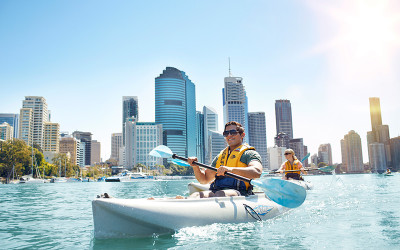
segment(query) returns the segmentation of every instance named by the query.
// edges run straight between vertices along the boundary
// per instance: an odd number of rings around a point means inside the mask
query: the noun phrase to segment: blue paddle
[[[236,179],[250,183],[252,185],[260,187],[270,199],[280,205],[290,208],[295,208],[301,205],[305,201],[306,195],[306,190],[302,187],[294,183],[279,179],[270,179],[254,180],[248,178],[228,172],[225,175]],[[188,159],[177,155],[172,152],[167,146],[161,145],[155,148],[149,153],[151,156],[165,158],[173,158],[173,162],[179,165],[183,162],[188,165],[190,165],[186,163]],[[197,162],[193,162],[193,164],[215,171],[218,169],[210,166]]]

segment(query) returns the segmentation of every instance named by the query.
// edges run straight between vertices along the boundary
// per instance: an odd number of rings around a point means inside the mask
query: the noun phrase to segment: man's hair
[[[245,131],[241,124],[239,122],[233,121],[231,121],[227,123],[226,122],[224,130],[226,130],[226,127],[232,125],[236,126],[236,130],[241,134]]]

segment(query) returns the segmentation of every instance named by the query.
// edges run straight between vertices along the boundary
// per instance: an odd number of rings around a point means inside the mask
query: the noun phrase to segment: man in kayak
[[[286,149],[284,153],[285,157],[287,161],[283,163],[278,171],[281,173],[285,173],[285,177],[284,175],[283,179],[288,180],[289,178],[299,180],[303,180],[303,179],[300,174],[300,172],[306,174],[306,173],[301,162],[299,161],[295,155],[294,151],[291,149]]]
[[[193,164],[194,161],[198,161],[196,157],[189,157],[188,162],[193,168],[196,179],[202,184],[207,184],[211,183],[209,191],[204,191],[192,194],[190,198],[198,197],[202,198],[213,197],[236,196],[252,194],[252,188],[250,184],[230,177],[225,176],[226,171],[232,173],[251,179],[259,178],[262,173],[262,165],[261,158],[258,152],[255,151],[255,148],[243,143],[243,139],[245,135],[244,129],[240,123],[232,121],[225,124],[225,128],[223,134],[228,145],[226,149],[222,150],[219,155],[215,157],[212,163],[213,167],[217,168],[217,172],[209,169],[202,169],[198,166]]]

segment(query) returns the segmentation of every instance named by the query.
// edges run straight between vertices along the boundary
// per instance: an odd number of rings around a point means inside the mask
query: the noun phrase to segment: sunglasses
[[[238,134],[239,132],[236,130],[227,130],[229,131],[224,131],[223,134],[224,137],[227,137],[229,134],[234,135]]]
[[[284,155],[290,155],[292,153],[284,153]]]

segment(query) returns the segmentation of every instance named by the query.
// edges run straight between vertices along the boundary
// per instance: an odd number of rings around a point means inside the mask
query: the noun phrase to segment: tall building
[[[123,145],[123,137],[122,133],[113,133],[111,136],[111,154],[110,158],[119,161],[119,155],[120,149]]]
[[[125,131],[125,123],[127,120],[128,119],[134,117],[138,122],[139,118],[138,98],[137,96],[123,96],[123,107],[122,122],[123,130],[122,134],[124,135]],[[123,137],[123,145],[125,145],[125,140]]]
[[[162,164],[162,159],[155,157],[149,155],[150,151],[159,145],[163,144],[162,128],[162,124],[156,124],[152,122],[136,122],[133,117],[126,122],[125,139],[126,137],[125,152],[125,158],[124,165],[127,169],[131,169],[139,163],[152,167]]]
[[[319,162],[323,162],[330,166],[333,165],[332,158],[332,153],[331,146],[328,142],[327,144],[321,144],[318,149],[318,154]]]
[[[39,145],[42,149],[43,147],[44,125],[45,123],[49,121],[49,118],[47,104],[45,98],[38,96],[26,96],[24,101],[23,102],[22,108],[28,108],[32,109],[33,115],[33,121],[32,126],[33,124],[32,133],[32,142],[35,144]]]
[[[19,133],[19,134],[18,138],[24,141],[27,145],[32,146],[33,144],[33,112],[31,108],[21,108],[20,111]]]
[[[204,113],[203,115],[201,111],[196,111],[196,136],[197,134],[196,141],[196,156],[198,159],[198,161],[204,163],[205,157],[204,158],[205,149],[204,140],[205,142],[204,135]]]
[[[392,160],[392,164],[391,166],[392,170],[397,171],[399,171],[400,169],[400,136],[393,138],[390,139],[391,152]]]
[[[243,84],[243,77],[224,77],[223,100],[223,108],[224,122],[225,124],[230,121],[235,121],[240,123],[244,127],[246,136],[244,139],[244,142],[248,142],[248,135],[249,137],[248,128],[248,111],[247,98],[245,88]]]
[[[49,152],[58,153],[59,151],[60,130],[60,125],[57,123],[53,123],[47,122],[44,124],[44,128],[43,145],[42,150],[45,152]]]
[[[289,135],[283,132],[279,132],[274,138],[275,146],[280,147],[290,148],[290,140]]]
[[[273,147],[269,147],[268,149],[269,163],[269,169],[271,170],[275,169],[279,169],[283,163],[284,161],[285,163],[286,159],[284,155],[284,151],[287,149],[284,147],[279,147],[275,146]]]
[[[276,126],[276,132],[277,136],[280,133],[284,133],[290,138],[288,139],[293,139],[292,115],[291,104],[289,100],[276,100],[275,105]]]
[[[91,143],[91,163],[90,165],[94,166],[94,165],[102,163],[101,162],[101,143],[96,140],[92,140]]]
[[[387,167],[391,167],[391,159],[390,140],[389,129],[388,125],[382,125],[382,121],[380,103],[380,99],[376,97],[369,98],[370,106],[371,125],[372,131],[367,131],[367,137],[368,151],[370,164],[378,158],[383,160],[383,156],[376,156],[377,153],[382,152],[386,155],[384,157],[386,160]],[[384,151],[378,150],[371,152],[369,145],[375,143],[384,143]],[[376,145],[371,148],[376,149]],[[374,153],[374,157],[372,159],[372,153]]]
[[[370,166],[372,171],[381,174],[385,172],[387,167],[386,157],[385,152],[385,145],[382,143],[378,143],[377,142],[369,144],[370,162]]]
[[[85,149],[85,159],[84,164],[87,165],[91,165],[91,150],[92,134],[89,132],[74,131],[72,134],[74,138],[78,139],[79,141],[84,143],[82,146],[84,145]]]
[[[4,122],[8,123],[12,128],[13,126],[13,138],[18,138],[19,134],[19,114],[5,113],[0,113],[0,124],[3,124]]]
[[[370,105],[370,109],[371,123],[372,131],[375,131],[377,126],[380,125],[382,125],[381,110],[380,105],[380,99],[376,97],[373,97],[369,98]]]
[[[262,160],[262,164],[264,169],[268,169],[267,145],[266,130],[266,124],[265,113],[263,112],[249,112],[248,115],[248,128],[250,136],[249,137],[249,144],[254,147],[256,148],[256,150],[260,155]]]
[[[212,157],[212,153],[210,149],[211,141],[211,132],[209,131],[218,131],[218,115],[214,108],[208,106],[204,106],[203,108],[204,122],[204,163],[209,165],[213,159]]]
[[[195,86],[193,82],[188,78],[184,72],[172,67],[167,67],[155,80],[155,124],[162,124],[163,132],[164,144],[170,148],[176,154],[184,156],[192,156],[196,154],[196,111]]]
[[[342,162],[346,169],[348,173],[360,173],[364,172],[364,169],[362,153],[361,139],[359,135],[353,130],[352,129],[349,133],[344,136],[344,139],[341,140]]]
[[[9,140],[13,139],[13,135],[14,133],[12,125],[11,127],[7,122],[3,122],[5,123],[0,124],[0,139],[5,140]]]

